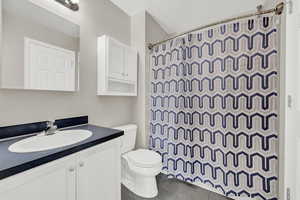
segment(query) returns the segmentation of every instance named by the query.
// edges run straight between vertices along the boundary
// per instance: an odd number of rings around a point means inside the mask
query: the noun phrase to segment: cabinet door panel
[[[33,169],[25,174],[18,175],[11,177],[9,181],[5,181],[0,184],[0,199],[7,200],[19,200],[23,199],[34,200],[76,200],[76,173],[75,169],[69,169],[70,163],[61,163],[56,166],[52,166],[48,167],[43,166],[37,169]]]
[[[105,146],[91,150],[87,151],[80,156],[85,159],[79,160],[78,179],[78,188],[77,186],[78,194],[78,200],[120,200],[120,145],[118,142],[118,146],[112,145]]]
[[[128,48],[126,49],[125,58],[125,74],[126,80],[133,82],[136,82],[137,80],[137,52],[134,50],[130,48]]]
[[[26,89],[50,90],[65,91],[75,91],[75,52],[38,41],[27,38],[25,40],[25,77],[24,77]]]
[[[123,46],[113,40],[109,39],[108,46],[109,51],[108,56],[108,62],[109,62],[108,66],[109,76],[112,78],[120,79],[124,79],[124,58],[125,60],[124,50]]]

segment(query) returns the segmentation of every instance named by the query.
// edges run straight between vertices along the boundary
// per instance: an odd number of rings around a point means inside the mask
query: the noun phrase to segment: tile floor
[[[156,198],[148,199],[142,198],[134,194],[122,185],[122,200],[232,200],[229,198],[227,198],[193,185],[174,179],[169,179],[164,175],[160,175],[157,177],[159,194]]]

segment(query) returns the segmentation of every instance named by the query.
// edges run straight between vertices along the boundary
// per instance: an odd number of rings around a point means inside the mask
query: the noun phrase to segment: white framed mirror
[[[40,5],[31,0],[2,0],[1,19],[2,24],[1,29],[1,77],[0,81],[2,89],[16,89],[35,90],[58,91],[68,91],[73,92],[78,90],[79,76],[80,29],[79,25],[57,13],[50,11],[55,8],[46,9],[45,5]],[[53,5],[58,5],[53,1]]]

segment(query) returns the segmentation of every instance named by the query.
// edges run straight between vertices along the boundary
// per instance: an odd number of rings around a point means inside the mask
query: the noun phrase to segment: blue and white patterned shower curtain
[[[268,15],[258,18],[252,18],[221,25],[204,31],[193,33],[155,47],[151,53],[150,138],[149,148],[160,153],[163,158],[163,172],[170,176],[190,182],[196,182],[207,185],[227,196],[244,196],[259,199],[277,200],[278,182],[278,120],[279,98],[279,74],[277,17]]]

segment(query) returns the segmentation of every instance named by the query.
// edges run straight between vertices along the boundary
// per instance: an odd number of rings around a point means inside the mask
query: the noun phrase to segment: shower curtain
[[[278,17],[269,15],[265,15],[224,24],[202,31],[192,33],[157,46],[151,52],[150,136],[149,147],[162,155],[163,159],[163,171],[170,177],[174,177],[189,182],[199,183],[230,197],[239,196],[260,199],[276,200],[278,187],[278,121],[279,99],[279,86]]]

